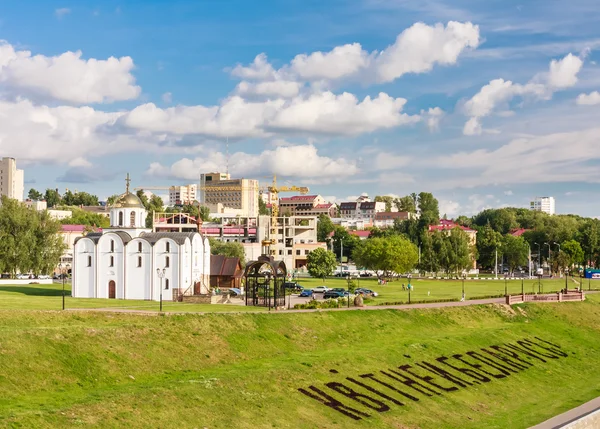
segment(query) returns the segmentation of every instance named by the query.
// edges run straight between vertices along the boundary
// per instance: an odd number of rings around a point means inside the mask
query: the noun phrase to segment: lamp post
[[[549,248],[548,254],[548,258],[549,274],[552,275],[551,258],[551,245],[548,243],[544,243],[545,246],[546,244]]]
[[[163,283],[163,279],[165,276],[166,272],[166,268],[160,269],[161,268],[157,268],[157,274],[160,279],[160,312],[164,311],[163,310],[162,299]]]
[[[410,282],[411,280],[412,275],[410,274],[407,275],[408,283],[408,302],[410,305],[411,301],[411,291],[412,287]]]
[[[555,242],[552,243],[558,246],[558,251],[560,255],[561,248],[561,245],[559,243]],[[565,276],[566,274],[566,269],[565,271]],[[557,267],[558,269],[558,265],[557,263]]]
[[[538,246],[538,271],[541,266],[541,247],[539,243],[535,242],[533,243]]]
[[[508,295],[507,290],[507,277],[508,276],[504,275],[505,291],[505,296],[507,296]]]
[[[65,264],[59,263],[59,267],[60,273],[62,280],[62,310],[65,310],[65,274],[66,276],[65,270],[67,273],[70,266],[70,264]]]
[[[461,301],[464,301],[465,299],[465,283],[466,273],[463,273],[462,278],[462,294]]]

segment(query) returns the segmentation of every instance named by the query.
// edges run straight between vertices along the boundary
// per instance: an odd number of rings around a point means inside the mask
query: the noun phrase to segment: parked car
[[[284,285],[285,289],[290,290],[291,290],[294,292],[301,292],[304,288],[299,284],[295,282],[285,282]]]
[[[360,277],[372,277],[373,275],[372,273],[364,271],[366,272],[360,272]]]
[[[26,279],[30,279],[30,274],[18,274],[17,277],[17,279],[22,280]]]
[[[342,292],[340,291],[330,290],[326,292],[325,292],[323,296],[324,299],[329,299],[333,298],[334,299],[346,297],[344,296],[346,295]]]
[[[39,274],[38,279],[49,279],[52,278],[48,275],[40,275]]]
[[[375,297],[378,296],[378,293],[372,290],[364,288],[359,288],[355,290],[356,295],[357,294],[361,294],[362,295]]]
[[[312,289],[313,294],[314,293],[324,293],[329,291],[331,289],[326,286],[319,286]]]
[[[310,289],[303,289],[299,296],[302,297],[312,297],[313,295],[313,291]]]
[[[334,288],[330,290],[332,291],[341,293],[345,296],[349,296],[350,294],[346,289],[342,288]]]

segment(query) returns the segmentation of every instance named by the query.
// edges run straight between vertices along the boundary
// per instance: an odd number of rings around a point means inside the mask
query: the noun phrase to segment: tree
[[[62,199],[60,195],[57,190],[53,189],[46,189],[44,197],[47,203],[47,206],[51,208],[56,206],[60,204]]]
[[[221,255],[229,257],[234,257],[238,258],[243,266],[245,266],[245,254],[244,249],[241,243],[235,242],[222,242],[212,238],[209,238],[209,241],[212,255]]]
[[[581,244],[582,249],[584,253],[584,260],[588,260],[587,261],[595,259],[594,256],[597,252],[599,248],[600,240],[600,228],[598,225],[598,220],[592,219],[587,221],[580,227],[579,234],[579,240]]]
[[[526,265],[528,261],[529,248],[523,237],[517,237],[507,233],[502,239],[501,250],[505,264],[508,265],[509,270],[512,274],[517,267]]]
[[[421,239],[421,261],[419,267],[421,272],[437,273],[439,271],[440,267],[438,256],[441,256],[434,250],[433,234],[427,232],[423,232]]]
[[[35,201],[41,201],[43,198],[43,194],[35,189],[33,188],[31,188],[28,193],[28,199]]]
[[[385,204],[385,210],[386,212],[390,212],[392,207],[392,204],[394,204],[394,198],[391,196],[376,196],[374,200],[376,202],[384,202]]]
[[[73,208],[68,209],[72,211],[72,216],[68,218],[63,219],[60,221],[62,224],[77,225],[85,225],[91,227],[95,227],[106,228],[110,226],[110,222],[109,218],[100,214],[88,212],[78,208]]]
[[[325,214],[320,214],[318,218],[317,229],[317,238],[318,242],[329,242],[330,238],[330,234],[334,231],[334,225],[329,216]]]
[[[36,274],[42,273],[47,274],[57,265],[65,248],[64,242],[58,234],[60,230],[60,223],[50,218],[47,211],[38,211],[30,209],[17,201],[3,196],[1,200],[0,211],[0,272],[9,272],[13,277],[19,272],[32,272]]]
[[[76,192],[73,196],[73,205],[82,206],[99,206],[99,200],[97,196],[90,194],[86,192]]]
[[[392,272],[399,273],[404,273],[412,270],[416,265],[418,261],[418,251],[416,246],[407,239],[401,236],[396,235],[384,238],[371,238],[364,241],[354,250],[353,257],[356,264],[371,270],[382,271],[387,278]]]
[[[121,195],[115,194],[110,196],[109,196],[106,201],[106,203],[108,206],[112,206],[119,197]],[[142,202],[143,203],[144,203],[143,199]],[[143,205],[146,206],[146,204]]]
[[[397,200],[396,199],[396,204],[398,211],[403,212],[416,213],[417,211],[416,202],[413,197],[414,196],[409,195],[408,196],[402,197]]]
[[[317,248],[309,253],[307,256],[307,270],[312,277],[321,278],[324,282],[326,277],[332,274],[337,264],[335,255],[330,251],[321,248]]]
[[[421,235],[425,229],[419,229],[419,220],[412,218],[413,219],[402,220],[398,218],[394,220],[394,225],[393,229],[398,233],[404,235],[412,242],[418,245]]]
[[[571,267],[583,263],[585,258],[583,250],[581,246],[576,240],[570,240],[563,243],[561,247],[561,251],[564,252],[567,258],[567,264],[563,267]]]
[[[150,198],[147,203],[146,209],[148,213],[146,219],[146,227],[151,229],[153,222],[153,212],[162,212],[164,208],[164,203],[161,197],[157,196],[158,195],[153,194]]]
[[[258,200],[259,206],[259,215],[269,215],[270,213],[266,203],[263,198],[259,196]]]
[[[75,205],[75,196],[72,191],[68,190],[67,190],[62,197],[62,204],[66,205],[67,206],[71,206]]]
[[[438,202],[431,193],[423,192],[419,193],[417,201],[418,201],[419,219],[418,223],[419,225],[419,230],[424,230],[428,228],[428,226],[438,224],[440,219]]]
[[[474,254],[477,250],[471,247],[469,235],[457,226],[456,228],[452,229],[449,234],[444,234],[448,242],[447,247],[450,272],[453,272],[457,274],[472,267]]]
[[[455,223],[459,225],[467,227],[471,227],[472,225],[472,219],[466,216],[462,215],[460,216],[459,216],[455,219]]]
[[[500,247],[502,240],[502,235],[498,232],[493,230],[491,226],[488,224],[483,227],[478,228],[478,231],[476,240],[476,244],[479,256],[478,261],[482,268],[487,269],[493,269],[495,266],[496,252],[497,248],[501,255],[502,250]]]
[[[343,253],[342,257],[350,259],[353,253],[355,248],[359,245],[361,241],[359,237],[350,234],[346,229],[339,225],[334,225],[334,234],[332,238],[331,238],[333,245],[334,252],[336,256],[340,255],[342,248],[342,242],[343,244]]]

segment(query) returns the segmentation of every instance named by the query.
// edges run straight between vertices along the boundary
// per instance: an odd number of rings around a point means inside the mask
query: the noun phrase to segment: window
[[[142,243],[140,242],[138,242],[138,252],[141,253],[142,251]]]
[[[170,251],[170,242],[166,242],[166,252],[169,253]]]
[[[111,240],[110,245],[110,252],[114,252],[114,240]]]
[[[140,256],[138,256],[137,267],[142,267],[142,257]]]
[[[108,266],[113,267],[114,267],[114,257],[112,256],[110,256],[110,265]]]
[[[170,258],[167,256],[165,259],[165,266],[166,268],[170,267]]]
[[[300,255],[301,254],[301,250],[297,249],[299,250],[296,250],[296,255]]]
[[[288,255],[292,255],[292,251],[290,248],[288,251]]]
[[[118,217],[118,224],[119,226],[123,226],[124,220],[123,212],[121,211],[120,210]]]
[[[87,258],[87,266],[90,267],[92,266],[92,258],[93,257],[89,256]]]
[[[165,279],[165,289],[168,290],[169,288],[169,279]]]
[[[133,210],[130,214],[130,225],[131,227],[135,227],[135,220],[136,214]]]

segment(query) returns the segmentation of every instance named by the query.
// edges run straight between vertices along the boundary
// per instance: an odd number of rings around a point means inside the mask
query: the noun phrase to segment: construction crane
[[[276,175],[273,175],[273,180],[272,184],[265,187],[271,195],[271,224],[269,237],[261,242],[262,246],[266,248],[268,254],[273,255],[275,251],[269,247],[277,243],[276,236],[277,236],[279,208],[279,199],[278,194],[281,192],[297,192],[303,195],[307,194],[309,191],[309,187],[287,186],[277,186],[277,180]]]

